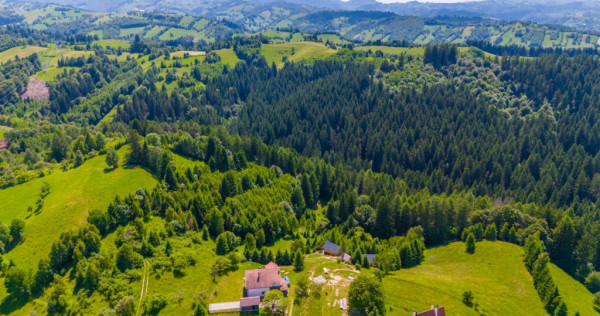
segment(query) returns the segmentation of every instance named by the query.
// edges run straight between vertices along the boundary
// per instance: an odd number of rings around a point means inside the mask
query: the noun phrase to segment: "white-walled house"
[[[282,278],[280,270],[277,264],[272,262],[267,264],[264,269],[246,270],[245,273],[245,296],[248,297],[260,296],[262,298],[269,291],[275,289],[280,290],[287,298],[288,290],[288,282]]]

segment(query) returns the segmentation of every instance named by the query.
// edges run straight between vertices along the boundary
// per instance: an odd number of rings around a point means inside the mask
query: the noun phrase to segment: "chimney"
[[[435,316],[438,316],[438,308],[435,308]]]
[[[418,314],[415,312],[414,311],[412,315],[415,316]]]

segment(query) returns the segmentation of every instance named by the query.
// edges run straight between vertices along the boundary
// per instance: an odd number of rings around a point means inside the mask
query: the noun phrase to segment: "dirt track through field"
[[[149,282],[150,273],[149,272],[150,266],[148,260],[144,259],[143,261],[144,265],[143,271],[144,271],[142,279],[142,283],[138,305],[137,310],[135,315],[137,316],[142,314],[141,307],[143,299],[147,294]]]

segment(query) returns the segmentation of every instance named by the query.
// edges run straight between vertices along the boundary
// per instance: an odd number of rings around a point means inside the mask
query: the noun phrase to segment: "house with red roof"
[[[281,275],[280,269],[278,265],[270,261],[263,269],[245,270],[245,297],[263,297],[268,291],[276,289],[281,291],[287,298],[289,284]]]

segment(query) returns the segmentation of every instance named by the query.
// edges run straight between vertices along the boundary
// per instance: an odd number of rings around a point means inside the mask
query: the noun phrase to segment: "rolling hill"
[[[411,312],[429,309],[431,305],[444,306],[449,315],[548,315],[534,287],[533,282],[522,261],[524,252],[521,247],[509,243],[484,241],[476,244],[476,252],[472,255],[465,252],[465,245],[461,242],[455,242],[448,245],[426,250],[424,262],[419,266],[394,272],[383,280],[386,291],[388,306],[392,315],[407,315]],[[599,315],[592,306],[593,295],[578,282],[553,265],[552,271],[559,288],[559,293],[565,298],[571,315],[578,310],[583,315]],[[463,291],[472,291],[477,309],[466,306],[461,300]]]
[[[123,166],[113,170],[108,168],[104,160],[105,156],[101,155],[87,161],[79,167],[64,172],[56,170],[51,174],[44,177],[35,179],[23,184],[0,190],[0,198],[3,202],[3,206],[0,211],[0,221],[8,225],[13,219],[18,218],[25,220],[26,224],[24,240],[5,256],[20,266],[31,268],[35,267],[40,257],[48,255],[50,245],[62,232],[77,228],[86,222],[87,215],[90,210],[106,208],[116,195],[126,195],[134,192],[139,188],[151,189],[157,181],[146,170],[136,167]],[[28,212],[28,206],[36,207],[36,201],[40,195],[40,187],[46,183],[50,185],[50,192],[44,200],[44,205],[40,211]],[[123,148],[118,152],[122,158],[127,148]]]

